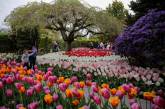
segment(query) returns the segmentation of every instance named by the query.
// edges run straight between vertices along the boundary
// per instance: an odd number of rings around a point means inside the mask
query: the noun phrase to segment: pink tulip
[[[164,93],[162,89],[161,89],[157,91],[157,94],[160,96],[164,96]]]
[[[11,97],[13,95],[13,91],[11,89],[7,89],[6,91],[6,95],[7,97]]]
[[[129,92],[130,88],[130,86],[126,84],[123,84],[122,87],[123,87],[125,91]]]
[[[141,109],[140,105],[138,103],[134,103],[131,105],[131,109]]]
[[[8,84],[12,84],[14,82],[14,78],[13,77],[10,77],[6,78],[6,83]]]
[[[43,89],[45,94],[49,94],[51,92],[49,88],[50,87],[45,86]]]
[[[39,107],[39,103],[37,102],[33,102],[28,105],[28,109],[37,109]]]
[[[65,83],[61,83],[59,84],[59,88],[62,92],[66,92],[65,91],[67,88],[67,84]]]
[[[54,92],[53,96],[53,100],[56,102],[57,101],[59,97],[57,93],[56,95]]]
[[[72,92],[74,96],[79,96],[78,90],[77,89],[73,89]]]
[[[56,109],[63,109],[63,106],[62,105],[58,105],[57,104]]]
[[[154,104],[158,105],[160,107],[165,107],[165,99],[161,98],[163,97],[157,96],[153,99]]]
[[[86,76],[87,80],[92,80],[92,74],[90,73],[89,72]]]
[[[49,76],[48,79],[49,82],[54,83],[56,82],[57,78],[56,76]]]
[[[121,99],[122,99],[124,95],[119,89],[116,93],[116,97],[117,96]]]
[[[42,84],[40,83],[39,83],[35,85],[34,88],[37,93],[41,92],[42,88]]]
[[[26,93],[27,96],[32,96],[34,91],[35,90],[31,88],[27,90]]]
[[[15,83],[16,88],[19,89],[24,85],[21,83]]]
[[[90,109],[90,107],[85,105],[84,107],[83,105],[83,109]]]
[[[98,87],[93,85],[92,86],[92,91],[96,93],[99,91]]]
[[[3,88],[3,84],[0,80],[0,89],[2,89]]]
[[[78,81],[78,80],[77,76],[72,76],[71,79],[72,84],[73,83],[77,81]]]
[[[18,108],[23,107],[23,104],[17,104],[16,107],[16,109],[20,109]]]
[[[75,82],[73,83],[76,88],[80,88],[80,86],[79,82]]]
[[[158,105],[152,104],[152,109],[161,109]]]
[[[109,90],[107,88],[103,88],[102,90],[101,88],[101,92],[102,96],[106,99],[109,99],[110,95]]]
[[[0,109],[9,109],[4,106],[0,106]]]
[[[94,93],[90,93],[89,96],[92,100],[94,96]]]
[[[101,104],[101,100],[100,99],[98,96],[93,96],[93,99],[96,104],[99,105]]]
[[[132,105],[134,103],[136,103],[136,100],[134,99],[129,99],[129,104]]]
[[[48,69],[47,67],[47,71],[53,72],[51,71],[53,71],[53,67],[49,67]]]

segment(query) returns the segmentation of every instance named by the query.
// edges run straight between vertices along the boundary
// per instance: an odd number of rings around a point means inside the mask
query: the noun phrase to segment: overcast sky
[[[11,11],[15,8],[19,6],[25,5],[29,2],[36,1],[40,2],[42,0],[4,0],[0,0],[0,28],[5,27],[4,24],[5,26],[4,21],[5,17],[10,14]],[[83,0],[88,3],[92,6],[96,6],[101,8],[104,9],[111,3],[112,3],[113,0]],[[128,5],[131,0],[119,0],[123,2],[126,9],[129,9]],[[43,0],[42,1],[46,2],[50,2],[53,0]]]

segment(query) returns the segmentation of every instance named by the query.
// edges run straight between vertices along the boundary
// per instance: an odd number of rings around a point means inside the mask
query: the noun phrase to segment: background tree
[[[118,18],[120,20],[124,21],[126,19],[128,12],[129,11],[125,9],[123,3],[121,1],[115,0],[115,2],[114,0],[112,4],[109,4],[109,5],[106,9],[110,16],[112,16]]]
[[[92,26],[93,28],[93,23],[91,22],[94,17],[91,16],[93,16],[92,11],[93,13],[93,9],[86,7],[78,0],[57,0],[51,7],[51,11],[47,18],[47,24],[48,22],[47,28],[55,30],[60,32],[62,36],[63,39],[67,45],[67,50],[71,50],[71,44],[74,40],[76,38],[82,36],[86,36],[90,33],[93,32],[91,28]]]
[[[40,3],[34,2],[29,4],[28,4],[22,7],[19,7],[17,8],[13,11],[11,13],[5,20],[6,21],[8,25],[10,25],[12,32],[12,37],[13,35],[16,41],[16,47],[21,50],[29,48],[33,45],[37,46],[38,48],[39,40],[39,29],[43,24],[39,16],[42,10],[41,5]]]
[[[129,23],[131,24],[135,22],[136,20],[142,16],[145,16],[143,15],[147,14],[148,11],[152,9],[165,10],[165,1],[163,0],[134,0],[136,1],[131,1],[130,4],[129,8],[130,6],[131,10],[136,14],[132,16],[127,20],[131,21]]]
[[[101,30],[103,37],[102,35],[102,39],[101,37],[102,41],[106,42],[109,41],[113,42],[116,37],[122,32],[124,25],[124,23],[115,17],[114,16],[110,16],[106,11],[100,11],[96,13],[96,21],[95,23],[99,29],[100,32]]]

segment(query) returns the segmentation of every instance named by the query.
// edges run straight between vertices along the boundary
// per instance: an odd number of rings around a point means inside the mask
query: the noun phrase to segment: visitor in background
[[[93,42],[90,42],[89,47],[91,49],[95,48],[94,47],[94,46]]]
[[[34,66],[36,63],[37,49],[35,46],[32,46],[32,50],[30,51],[31,53],[29,55],[30,68],[34,68]]]
[[[59,50],[59,46],[57,42],[55,41],[53,44],[53,52],[58,52]]]
[[[104,48],[104,43],[102,41],[99,46],[100,46],[100,49],[104,49],[105,47]]]
[[[21,60],[23,64],[24,67],[28,67],[26,68],[29,69],[29,57],[28,50],[24,50],[23,54],[21,58]]]
[[[111,48],[111,44],[109,42],[106,47],[106,50],[110,50]]]

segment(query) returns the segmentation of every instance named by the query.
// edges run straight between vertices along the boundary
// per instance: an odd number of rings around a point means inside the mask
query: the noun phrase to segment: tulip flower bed
[[[165,101],[163,97],[164,92],[155,90],[149,91],[142,90],[142,89],[129,82],[118,85],[111,85],[114,81],[110,80],[105,83],[101,81],[97,83],[91,73],[84,74],[84,77],[71,75],[66,75],[67,71],[66,68],[63,73],[60,68],[44,67],[48,70],[40,70],[42,66],[35,66],[34,70],[28,70],[20,64],[15,62],[16,61],[10,62],[1,62],[0,65],[0,109],[59,109],[118,109],[129,109],[127,108],[136,109],[164,109],[165,105]]]
[[[95,57],[105,56],[109,56],[113,53],[107,50],[94,49],[84,48],[77,48],[75,49],[70,50],[72,51],[67,51],[63,54],[70,56],[75,56],[80,57],[84,56]]]

